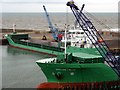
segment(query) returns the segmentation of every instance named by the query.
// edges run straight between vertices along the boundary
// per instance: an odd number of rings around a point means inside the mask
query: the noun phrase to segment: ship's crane
[[[53,26],[48,13],[47,12],[47,11],[44,5],[43,6],[46,16],[49,26],[50,30],[52,33],[52,35],[55,41],[58,41],[58,36],[59,32],[57,28],[54,26]]]
[[[92,43],[96,48],[107,63],[117,74],[119,77],[120,75],[120,63],[110,51],[109,48],[101,36],[96,29],[92,23],[86,16],[83,12],[82,12],[85,5],[84,3],[81,9],[80,9],[75,5],[74,1],[70,1],[68,2],[67,3],[67,7],[68,5],[71,9],[75,17],[77,22],[78,22],[79,26],[81,27]],[[97,41],[101,40],[103,41],[102,43]],[[94,43],[95,42],[97,43]]]

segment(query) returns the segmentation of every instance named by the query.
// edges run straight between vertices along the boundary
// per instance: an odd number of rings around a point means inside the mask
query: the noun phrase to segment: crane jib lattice
[[[81,9],[81,10],[75,5],[73,1],[71,1],[67,3],[67,6],[71,6],[70,7],[79,25],[83,30],[89,39],[95,47],[99,52],[104,59],[111,68],[116,72],[119,77],[120,75],[120,62],[118,62],[118,61],[112,53],[111,53],[109,48],[106,43],[96,29],[92,23],[86,16],[82,11],[85,5],[84,3]],[[100,40],[104,41],[102,43],[98,41]]]
[[[55,41],[59,40],[58,39],[58,29],[54,26],[53,25],[51,21],[48,13],[44,5],[43,4],[43,9],[44,9],[47,20],[48,21],[49,27],[52,33],[52,35]]]

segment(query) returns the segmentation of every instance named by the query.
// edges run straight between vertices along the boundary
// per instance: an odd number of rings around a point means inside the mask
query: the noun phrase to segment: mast
[[[66,33],[67,27],[65,23],[65,60],[66,58],[66,46],[67,44],[66,45],[67,40]]]

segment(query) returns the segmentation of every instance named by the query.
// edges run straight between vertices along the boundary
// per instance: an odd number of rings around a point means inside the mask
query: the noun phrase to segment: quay
[[[41,42],[39,41],[42,40],[44,34],[47,38],[47,41],[51,41],[52,39],[51,32],[50,34],[47,30],[46,32],[37,30],[31,30],[27,29],[29,30],[21,29],[16,29],[16,32],[19,33],[29,34],[29,35],[33,42],[37,43]],[[6,38],[5,39],[5,34],[9,34],[14,32],[13,31],[12,29],[1,29],[0,32],[0,45],[8,45],[8,42]]]
[[[40,44],[39,43],[43,42],[46,43],[44,42],[48,43],[52,41],[53,41],[52,34],[48,31],[43,31],[35,30],[31,30],[27,29],[29,30],[21,29],[16,29],[16,32],[19,33],[29,34],[30,38],[31,38],[32,42],[36,43]],[[117,55],[115,54],[119,55],[120,53],[120,41],[119,36],[120,38],[120,33],[118,32],[107,32],[109,31],[105,32],[107,31],[101,31],[103,32],[99,32],[102,36],[104,39],[106,43],[110,48],[110,50],[113,54]],[[13,31],[13,29],[1,29],[0,32],[0,45],[8,45],[8,41],[7,40],[4,36],[6,34],[12,33]],[[43,39],[42,41],[43,35],[45,35],[47,39],[48,40],[43,41]]]

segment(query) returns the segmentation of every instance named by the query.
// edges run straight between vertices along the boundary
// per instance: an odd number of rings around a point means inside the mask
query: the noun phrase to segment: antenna
[[[66,33],[67,29],[67,25],[65,23],[65,60],[66,58],[66,44],[67,46],[66,42],[67,40]]]

